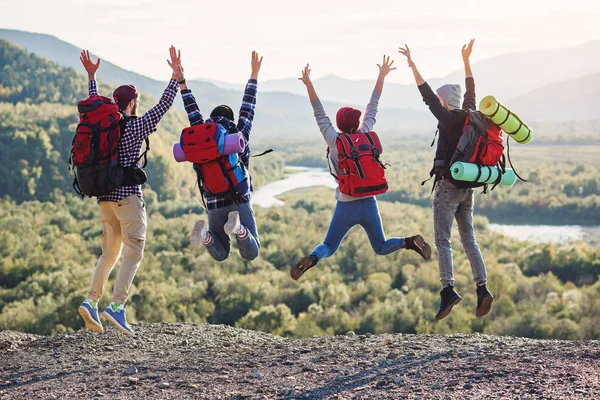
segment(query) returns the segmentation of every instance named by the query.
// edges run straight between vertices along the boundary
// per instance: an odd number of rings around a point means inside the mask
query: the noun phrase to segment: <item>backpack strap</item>
[[[519,179],[524,182],[526,182],[528,181],[524,179],[518,174],[513,165],[510,156],[510,147],[509,143],[510,139],[510,136],[508,136],[507,139],[507,156],[509,163],[510,166],[517,177]]]
[[[433,147],[435,143],[435,141],[439,132],[439,128],[435,130],[434,137],[430,145],[430,147]]]
[[[375,159],[380,166],[384,169],[386,169],[386,167],[380,160],[380,156],[381,152],[376,145],[375,142],[374,138],[372,136],[373,132],[363,132],[366,137],[370,143],[374,159]]]
[[[424,186],[429,180],[434,179],[434,180],[430,194],[430,198],[438,182],[440,181],[445,169],[447,168],[444,160],[434,160],[434,165],[430,171],[430,178],[421,182],[421,186]]]
[[[328,145],[327,149],[326,154],[327,163],[329,170],[330,175],[334,177],[337,183],[338,179],[338,176],[333,173],[333,170],[331,165],[330,154],[330,149]]]
[[[83,199],[85,196],[80,187],[78,182],[78,178],[76,174],[75,175],[73,182],[73,187],[76,193]]]
[[[343,133],[338,136],[341,141],[347,145],[350,149],[351,154],[350,155],[358,171],[359,175],[361,179],[365,178],[365,175],[361,165],[359,161],[359,156],[357,151],[352,141],[347,134]],[[347,153],[346,151],[346,155],[348,155]]]
[[[273,149],[269,149],[264,151],[259,154],[255,155],[251,155],[251,157],[260,157],[270,153],[273,152]]]

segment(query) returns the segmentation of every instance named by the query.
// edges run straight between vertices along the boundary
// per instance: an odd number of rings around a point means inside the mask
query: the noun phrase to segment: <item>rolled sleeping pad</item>
[[[241,153],[245,150],[246,144],[243,136],[239,131],[238,133],[225,135],[222,154],[224,155]],[[183,162],[187,161],[185,154],[182,148],[180,143],[175,143],[173,147],[173,156],[177,162]]]
[[[175,143],[173,147],[173,155],[176,161],[178,162],[182,162],[187,161],[185,154],[182,148],[180,143]]]
[[[239,132],[234,134],[229,134],[225,136],[224,143],[223,154],[232,154],[241,153],[245,151],[246,143],[242,134]]]
[[[494,96],[487,96],[481,100],[479,107],[480,111],[489,118],[506,133],[512,136],[514,140],[521,144],[527,144],[532,138],[532,131],[521,119],[502,104],[496,100]]]
[[[451,167],[451,175],[455,180],[472,182],[476,181],[480,183],[490,184],[494,184],[498,177],[499,171],[497,167],[489,166],[479,166],[475,164],[463,162],[455,162]],[[513,186],[518,178],[512,169],[506,169],[505,173],[503,174],[499,185],[506,186]],[[477,178],[479,174],[479,180]]]

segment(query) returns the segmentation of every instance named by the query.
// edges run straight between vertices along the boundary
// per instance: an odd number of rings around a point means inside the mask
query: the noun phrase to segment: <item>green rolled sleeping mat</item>
[[[479,107],[480,111],[489,118],[506,133],[512,136],[514,140],[521,144],[527,144],[532,138],[532,130],[515,114],[502,104],[496,100],[494,96],[487,96],[481,100]]]
[[[480,183],[490,184],[494,184],[496,181],[500,172],[497,167],[491,166],[479,166],[475,164],[463,162],[455,162],[451,167],[451,175],[455,180],[472,182],[476,181]],[[514,185],[517,179],[515,172],[511,169],[506,169],[505,173],[503,174],[499,185],[506,186],[510,186]]]

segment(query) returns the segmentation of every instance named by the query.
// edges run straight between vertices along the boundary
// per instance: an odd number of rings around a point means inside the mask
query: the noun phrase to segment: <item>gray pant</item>
[[[246,237],[242,238],[236,237],[241,257],[250,261],[256,259],[259,253],[260,246],[254,213],[250,203],[243,203],[211,210],[208,210],[208,227],[209,231],[212,235],[212,243],[204,246],[215,261],[223,261],[229,257],[231,244],[230,237],[224,232],[224,226],[228,219],[229,212],[238,210],[241,224],[247,229],[248,233]]]
[[[454,286],[453,264],[451,240],[451,232],[454,218],[456,218],[461,241],[470,263],[474,280],[478,286],[486,284],[486,268],[478,245],[475,239],[473,224],[474,189],[462,189],[457,187],[448,180],[442,180],[437,184],[433,202],[435,244],[437,248],[440,276],[443,287]]]

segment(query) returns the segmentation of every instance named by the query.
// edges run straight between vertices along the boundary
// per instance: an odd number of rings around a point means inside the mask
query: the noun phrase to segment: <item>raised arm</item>
[[[178,82],[180,86],[182,98],[184,105],[185,110],[187,114],[189,122],[191,126],[198,125],[204,123],[203,117],[201,114],[195,98],[192,93],[191,89],[188,88],[186,84],[184,78],[183,83],[180,81]],[[173,69],[179,73],[180,72],[183,76],[183,68],[180,64]]]
[[[243,97],[242,104],[240,108],[239,117],[237,127],[242,134],[248,143],[254,116],[256,102],[257,84],[258,73],[259,73],[262,63],[263,57],[259,57],[259,54],[253,50],[251,60],[251,76],[246,85]]]
[[[400,47],[399,52],[407,58],[408,66],[412,71],[419,90],[425,103],[436,118],[443,125],[450,125],[454,119],[452,113],[442,105],[437,95],[433,91],[427,82],[422,77],[416,65],[412,59],[410,50],[406,44],[404,48]]]
[[[317,124],[328,146],[331,147],[335,146],[335,141],[338,136],[338,134],[326,113],[322,104],[317,95],[310,77],[310,71],[308,63],[302,72],[302,76],[298,79],[302,81],[306,86],[310,101],[313,108],[315,119],[316,117]]]
[[[462,57],[464,65],[465,71],[465,83],[466,89],[463,102],[462,109],[476,110],[476,102],[475,87],[473,75],[471,68],[470,61],[470,57],[475,39],[472,39],[468,44],[463,46],[462,51]]]
[[[379,73],[373,93],[366,109],[365,115],[359,130],[365,132],[372,131],[376,121],[376,118],[378,103],[383,89],[385,78],[389,72],[396,69],[396,67],[392,67],[394,60],[390,61],[390,57],[384,55],[382,64],[376,64],[379,68]]]
[[[99,67],[101,61],[98,57],[97,63],[92,63],[90,55],[88,50],[82,50],[80,55],[80,59],[88,75],[88,88],[89,96],[97,95],[96,72]]]
[[[134,119],[129,123],[133,124],[133,132],[139,133],[142,139],[148,136],[155,131],[157,125],[172,105],[178,90],[178,81],[184,81],[183,69],[173,69],[171,78],[158,103],[139,118]],[[177,52],[175,48],[172,45],[170,49],[171,62],[167,61],[172,68],[180,64]]]
[[[177,50],[172,46],[170,49],[170,53],[171,61],[167,60],[167,62],[173,71],[173,75],[179,85],[181,92],[184,105],[189,121],[192,126],[204,123],[204,121],[196,101],[191,91],[187,86],[184,74],[184,69],[181,63],[181,55],[179,50]]]

